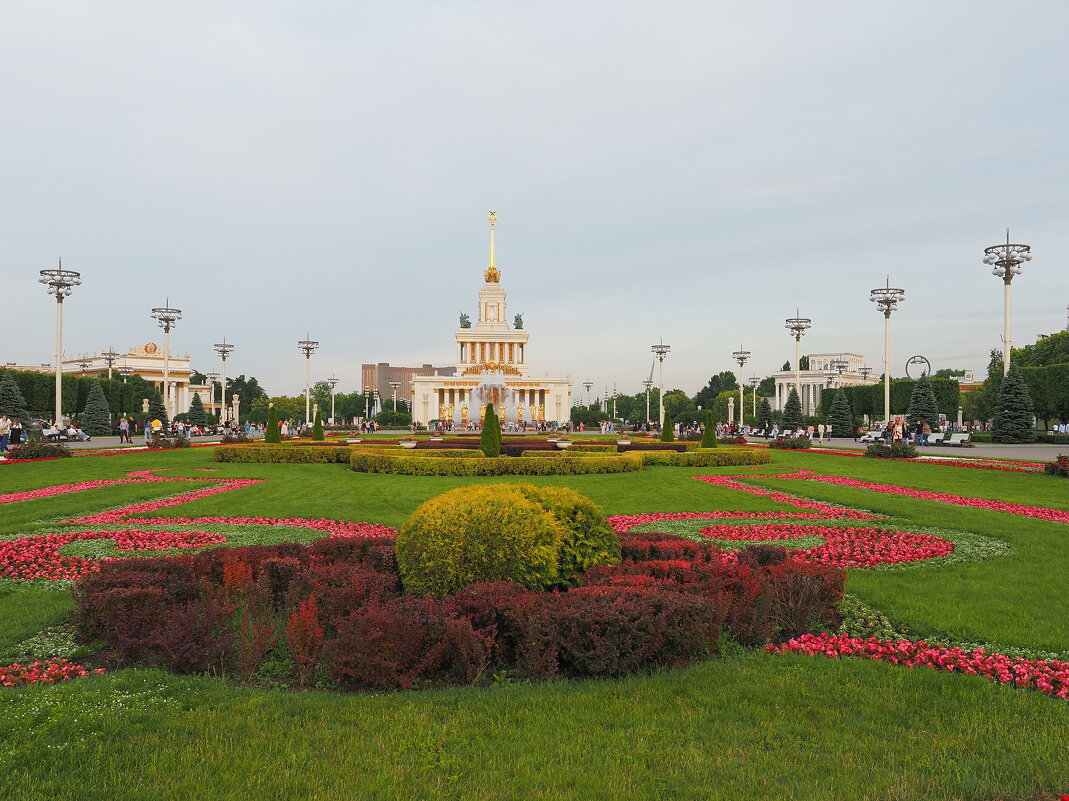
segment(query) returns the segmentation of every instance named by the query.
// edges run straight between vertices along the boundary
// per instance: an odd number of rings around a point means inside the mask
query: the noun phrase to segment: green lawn
[[[728,655],[692,668],[617,681],[522,685],[378,695],[294,693],[231,686],[219,678],[177,677],[156,671],[127,670],[52,686],[0,690],[0,798],[122,799],[407,799],[411,798],[560,799],[978,799],[1069,789],[1069,703],[992,684],[983,679],[868,662],[753,653]],[[759,479],[761,486],[892,515],[896,526],[920,525],[976,532],[1011,543],[1011,553],[977,563],[850,571],[847,589],[918,634],[1069,652],[1069,525],[817,483]],[[166,467],[173,476],[260,478],[263,483],[154,513],[163,516],[201,515],[334,518],[397,525],[420,501],[479,479],[357,475],[338,465],[214,464],[209,448],[185,452],[97,457],[0,467],[0,494],[63,483],[121,477],[128,471]],[[788,508],[763,498],[692,481],[691,475],[774,473],[798,467],[873,481],[1069,510],[1069,482],[1049,477],[776,451],[772,467],[722,469],[648,468],[640,473],[531,479],[536,484],[567,484],[599,502],[611,515],[652,511],[771,510]],[[0,506],[0,539],[49,530],[48,522],[173,494],[196,485],[150,484],[106,488]],[[0,580],[0,652],[18,651],[18,642],[63,619],[70,594],[66,591]]]

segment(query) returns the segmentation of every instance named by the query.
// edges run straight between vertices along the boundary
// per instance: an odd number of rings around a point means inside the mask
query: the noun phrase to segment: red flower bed
[[[89,670],[64,658],[56,658],[43,661],[36,661],[27,665],[22,665],[18,663],[0,667],[0,686],[10,687],[28,685],[40,683],[53,683],[91,674],[101,674],[106,672],[105,668]]]
[[[882,661],[911,667],[920,666],[945,671],[984,676],[996,682],[1035,690],[1059,698],[1069,698],[1069,662],[1053,660],[1034,660],[1016,659],[979,648],[969,651],[961,648],[932,645],[924,641],[863,639],[844,635],[806,634],[779,645],[769,645],[768,650],[774,653],[799,653],[809,655],[821,655],[833,658],[851,657]]]
[[[474,584],[444,599],[403,595],[391,537],[348,535],[323,539],[307,546],[293,544],[209,550],[196,555],[103,561],[77,585],[72,620],[81,641],[106,641],[111,658],[120,664],[162,665],[180,672],[219,670],[251,678],[272,648],[285,647],[294,661],[292,684],[302,687],[313,680],[346,689],[381,689],[480,682],[504,669],[528,679],[622,675],[659,666],[681,665],[715,652],[724,625],[741,641],[759,646],[777,634],[793,637],[819,622],[835,622],[844,579],[841,569],[791,560],[781,548],[725,560],[712,547],[671,537],[624,538],[624,563],[587,572],[584,585],[541,594],[510,584]],[[635,558],[652,552],[682,555],[671,561]]]

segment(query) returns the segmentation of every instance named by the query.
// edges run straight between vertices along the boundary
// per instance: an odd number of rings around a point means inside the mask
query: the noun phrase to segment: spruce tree
[[[29,431],[30,417],[26,407],[26,401],[13,375],[9,372],[5,372],[0,382],[0,413],[6,413],[11,420],[17,418],[23,423],[25,428]]]
[[[111,415],[100,380],[92,379],[89,384],[89,391],[85,407],[80,417],[81,429],[91,436],[106,436],[112,433]]]
[[[314,441],[324,441],[324,432],[319,411],[317,410],[312,431],[311,439]]]
[[[169,417],[161,395],[158,391],[153,390],[149,398],[149,407],[148,412],[149,418],[148,422],[150,423],[158,418],[164,427],[169,426]]]
[[[203,426],[207,425],[207,414],[199,394],[194,392],[190,407],[187,420],[190,425]]]
[[[671,416],[667,410],[665,410],[660,439],[663,442],[671,442],[675,441],[674,432],[674,425]]]
[[[769,399],[762,397],[758,405],[758,418],[757,423],[760,427],[764,427],[767,423],[770,425],[773,417],[773,413],[771,407]]]
[[[1011,362],[1010,368],[1003,381],[996,403],[996,410],[992,427],[992,438],[995,442],[1006,443],[1024,443],[1035,442],[1036,432],[1033,426],[1033,404],[1027,387],[1016,365]]]
[[[701,443],[701,448],[714,448],[718,447],[718,442],[716,432],[716,426],[713,411],[707,409],[705,417],[705,426],[703,436]]]
[[[266,426],[264,434],[264,443],[281,443],[281,437],[277,410],[272,402],[269,408],[268,420]]]
[[[854,417],[844,389],[840,388],[835,395],[827,421],[831,428],[830,436],[839,437],[852,437],[854,430]]]
[[[907,424],[910,431],[914,431],[918,423],[927,422],[934,432],[938,430],[938,415],[937,400],[926,373],[923,373],[914,386],[907,410]]]
[[[800,400],[796,388],[792,387],[784,405],[783,414],[783,422],[784,428],[794,430],[800,427],[803,421],[802,410]]]
[[[501,440],[500,426],[493,404],[487,404],[484,413],[480,438],[480,448],[486,457],[492,458],[500,456]]]

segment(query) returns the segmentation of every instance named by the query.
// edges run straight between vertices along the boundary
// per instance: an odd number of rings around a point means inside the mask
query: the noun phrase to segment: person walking
[[[921,434],[921,439],[924,446],[929,446],[929,437],[932,431],[930,424],[925,420],[922,425]]]
[[[0,452],[7,452],[9,439],[12,426],[12,421],[5,412],[0,415]]]
[[[817,427],[818,435],[818,442],[822,444],[826,433],[826,428],[824,423],[820,423]]]
[[[12,447],[18,446],[21,442],[23,431],[23,426],[19,418],[13,418],[10,436],[10,443]]]
[[[119,422],[120,444],[126,442],[129,438],[129,423],[126,417],[122,416]]]

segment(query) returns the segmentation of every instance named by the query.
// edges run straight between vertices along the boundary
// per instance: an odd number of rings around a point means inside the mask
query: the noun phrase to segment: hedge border
[[[634,472],[642,469],[641,457],[628,454],[565,459],[536,456],[522,458],[504,457],[476,459],[462,457],[424,458],[417,456],[400,456],[355,451],[350,456],[350,468],[356,472],[402,475],[435,476],[555,475],[567,475]]]
[[[700,467],[758,465],[771,463],[771,454],[767,449],[757,450],[722,450],[718,448],[701,451],[689,451],[684,453],[648,451],[638,452],[645,466]]]
[[[216,462],[239,463],[286,463],[305,464],[328,463],[347,463],[354,449],[354,446],[333,446],[309,448],[298,448],[275,445],[243,445],[239,446],[220,446],[215,448],[213,456]]]

